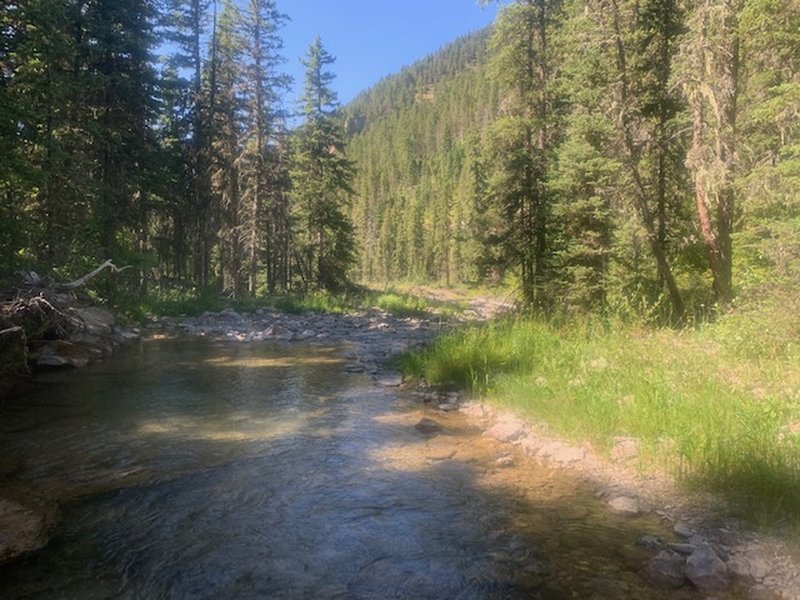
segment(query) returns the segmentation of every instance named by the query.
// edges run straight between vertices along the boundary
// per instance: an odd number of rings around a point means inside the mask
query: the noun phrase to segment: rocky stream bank
[[[458,412],[506,449],[494,465],[498,469],[523,469],[534,463],[577,474],[595,490],[595,497],[609,512],[634,520],[644,515],[659,518],[663,529],[655,531],[643,527],[638,537],[629,542],[650,551],[650,559],[641,566],[641,575],[657,586],[669,589],[695,587],[708,597],[742,597],[751,600],[800,599],[800,569],[785,546],[755,533],[734,520],[720,517],[707,498],[685,495],[669,478],[641,473],[637,467],[637,439],[618,438],[610,457],[600,455],[588,445],[574,445],[552,435],[546,427],[463,395],[457,389],[432,389],[423,382],[408,384],[393,366],[394,359],[407,350],[426,344],[435,336],[458,323],[437,318],[400,318],[382,311],[369,310],[340,315],[303,313],[295,316],[266,308],[244,315],[231,309],[190,318],[162,318],[148,325],[142,332],[143,338],[198,337],[233,343],[305,344],[344,347],[344,371],[369,375],[378,387],[403,387],[418,398],[421,417],[415,427],[422,437],[446,433],[445,414]],[[34,551],[46,544],[48,533],[57,521],[57,508],[44,501],[5,495],[0,502],[0,562]],[[36,356],[43,366],[82,366],[113,351],[114,346],[134,338],[139,332],[118,330],[105,315],[83,331],[80,338],[67,343],[84,347],[78,360],[50,348]],[[0,480],[14,476],[13,458],[0,460]]]

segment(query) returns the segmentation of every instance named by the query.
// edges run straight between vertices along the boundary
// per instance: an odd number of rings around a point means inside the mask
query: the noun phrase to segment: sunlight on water
[[[215,357],[202,360],[203,364],[216,367],[257,368],[281,368],[308,367],[338,365],[343,365],[345,362],[342,357],[328,356],[303,357]]]
[[[237,422],[236,429],[210,425],[204,421],[200,421],[184,418],[166,421],[162,420],[142,423],[137,430],[139,434],[152,434],[178,438],[198,440],[254,442],[263,441],[296,434],[308,423],[305,418],[277,422],[273,420],[253,419],[242,418],[233,420]]]
[[[40,391],[0,414],[0,452],[21,457],[24,466],[9,483],[22,498],[43,495],[60,502],[63,517],[48,546],[36,556],[0,567],[2,598],[289,598],[504,598],[691,599],[703,597],[689,588],[670,593],[652,588],[640,577],[646,553],[632,542],[642,533],[659,532],[659,522],[649,518],[627,520],[612,516],[579,479],[528,461],[515,449],[483,436],[459,414],[427,409],[401,390],[374,387],[370,378],[345,374],[339,357],[346,349],[225,345],[209,342],[173,340],[143,344],[140,350],[78,373],[44,378]],[[426,435],[413,427],[424,416],[438,421],[442,431]],[[511,456],[515,466],[500,469],[497,459]]]

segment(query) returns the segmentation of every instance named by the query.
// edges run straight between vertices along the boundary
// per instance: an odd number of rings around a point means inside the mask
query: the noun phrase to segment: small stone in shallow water
[[[636,545],[645,548],[652,550],[660,550],[664,549],[665,543],[660,537],[653,535],[646,534],[639,536],[636,541]]]
[[[46,518],[31,509],[6,499],[0,499],[0,563],[21,555],[41,549],[48,542],[46,523]]]
[[[416,429],[422,433],[428,434],[435,433],[441,431],[441,425],[432,419],[424,417],[415,425],[415,429]]]
[[[388,374],[378,378],[377,384],[383,387],[398,387],[403,384],[403,379],[402,375],[396,374]]]
[[[495,465],[500,468],[509,468],[514,466],[515,464],[513,457],[509,456],[502,456],[495,461]]]
[[[609,500],[608,504],[614,513],[626,516],[636,516],[641,513],[641,509],[639,501],[637,498],[621,495],[623,496],[617,496]]]

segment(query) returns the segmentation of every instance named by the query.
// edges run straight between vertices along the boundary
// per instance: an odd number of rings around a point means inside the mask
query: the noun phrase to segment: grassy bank
[[[699,330],[684,331],[639,329],[630,327],[586,324],[561,326],[519,318],[454,332],[423,351],[405,357],[405,370],[432,383],[458,382],[500,405],[509,406],[548,424],[554,432],[577,441],[590,440],[597,448],[609,450],[615,436],[631,436],[640,439],[642,465],[668,469],[684,481],[722,494],[731,501],[731,508],[753,519],[772,524],[787,517],[796,525],[800,521],[800,337],[782,327],[768,329],[753,316],[739,315]]]

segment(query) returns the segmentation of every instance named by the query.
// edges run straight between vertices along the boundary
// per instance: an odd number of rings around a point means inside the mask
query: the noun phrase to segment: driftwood
[[[30,345],[43,340],[63,339],[73,333],[81,330],[84,325],[79,318],[72,315],[69,307],[75,300],[74,291],[83,286],[105,270],[117,273],[133,267],[118,268],[111,260],[106,260],[95,270],[73,281],[66,283],[56,283],[33,272],[20,273],[20,278],[17,287],[0,294],[0,391],[5,380],[16,377],[20,372],[20,360],[27,370],[27,356]]]
[[[103,270],[108,269],[115,274],[126,270],[132,268],[130,265],[119,268],[114,265],[111,259],[108,259],[95,270],[74,281],[63,284],[58,284],[54,287],[59,291],[70,291],[81,287],[102,272]]]

